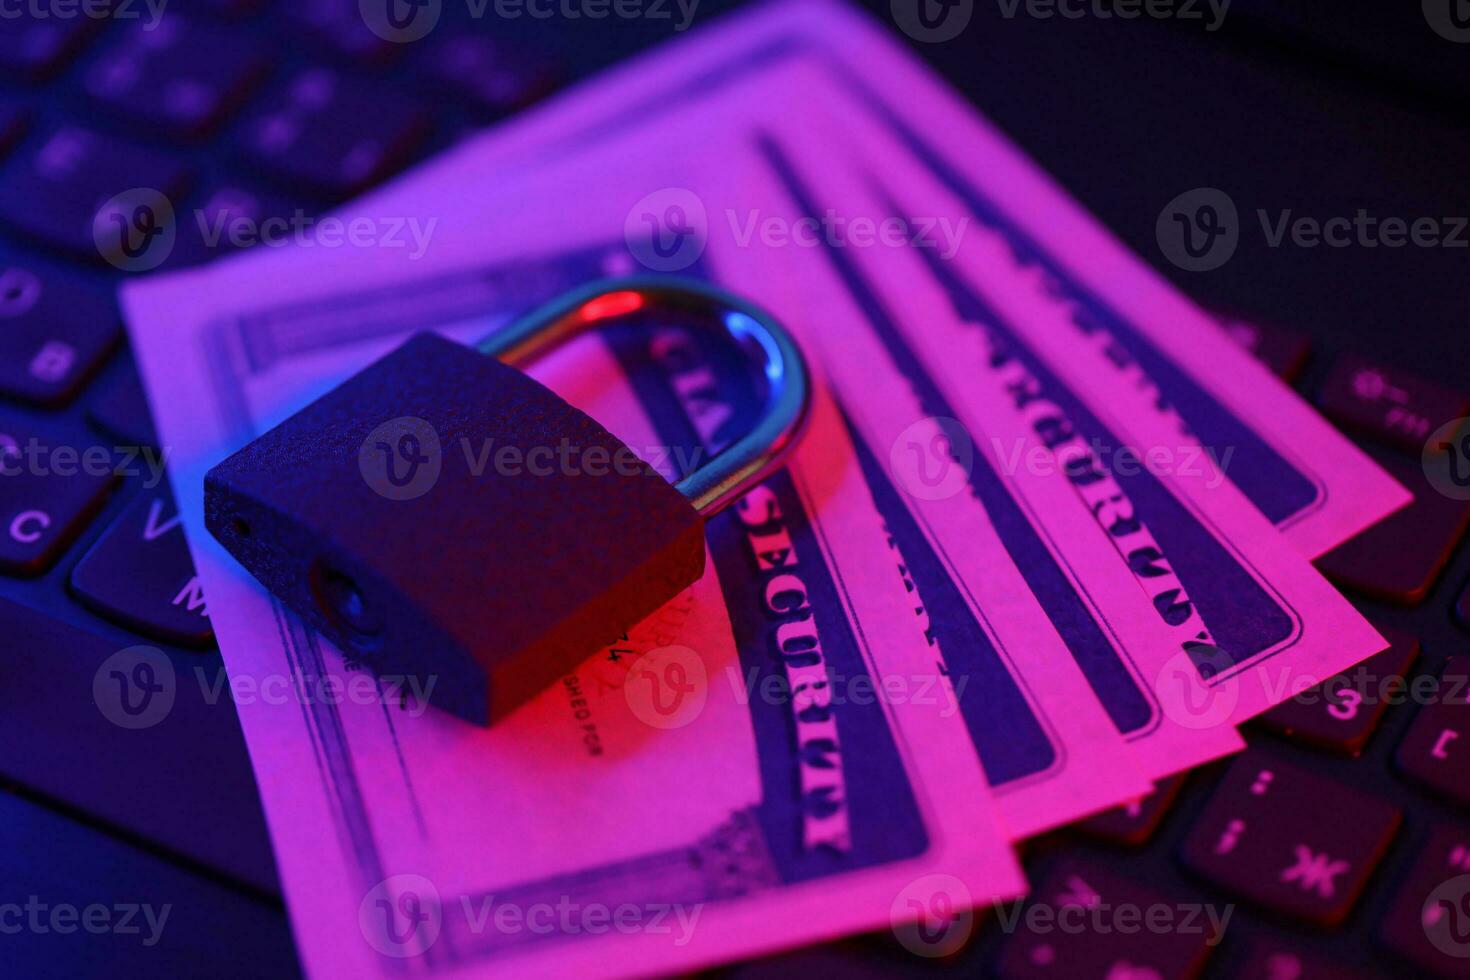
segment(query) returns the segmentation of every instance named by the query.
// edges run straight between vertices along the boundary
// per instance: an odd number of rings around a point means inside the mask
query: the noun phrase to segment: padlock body
[[[386,677],[415,676],[432,703],[476,723],[490,724],[552,683],[698,579],[704,568],[703,520],[683,496],[604,427],[525,374],[444,338],[422,333],[214,467],[205,478],[207,528],[263,585],[345,652]]]

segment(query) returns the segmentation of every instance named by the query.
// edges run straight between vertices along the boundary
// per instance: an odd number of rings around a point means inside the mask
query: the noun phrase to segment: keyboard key
[[[181,521],[166,482],[157,487],[138,495],[103,533],[73,570],[70,585],[80,600],[100,614],[147,635],[170,642],[205,648],[214,641],[200,583],[192,562]]]
[[[1254,322],[1226,316],[1220,319],[1224,329],[1236,342],[1269,368],[1276,375],[1289,383],[1296,380],[1305,366],[1311,350],[1310,340],[1306,335],[1274,325],[1267,326]]]
[[[439,39],[427,41],[416,50],[417,70],[429,81],[443,91],[498,116],[523,108],[555,89],[560,73],[557,66],[549,59],[528,54],[504,40],[483,35],[446,36]]]
[[[1386,601],[1410,606],[1422,602],[1446,565],[1470,521],[1470,502],[1453,499],[1432,488],[1420,467],[1395,459],[1379,457],[1377,461],[1415,495],[1413,503],[1317,560],[1318,568],[1343,586]]]
[[[8,909],[4,959],[6,975],[13,978],[162,977],[208,976],[212,980],[251,980],[262,977],[295,978],[301,974],[284,911],[223,882],[199,874],[105,830],[7,790],[0,792],[0,823],[6,830],[6,845],[0,853],[0,879],[5,882]],[[29,927],[23,897],[36,896],[36,925]],[[72,909],[57,920],[50,917],[57,909]]]
[[[229,34],[172,12],[149,31],[137,26],[118,36],[87,71],[84,86],[93,98],[123,115],[178,138],[196,138],[216,128],[226,115],[243,103],[270,66],[263,48],[237,31]]]
[[[431,120],[425,108],[401,96],[381,92],[331,70],[320,68],[299,72],[284,90],[271,97],[265,109],[247,125],[244,138],[246,151],[281,180],[297,182],[336,196],[349,196],[389,176],[407,162],[429,132]]]
[[[33,259],[8,256],[0,251],[0,395],[51,407],[70,400],[118,342],[123,331],[113,294],[105,284]]]
[[[1254,940],[1248,948],[1246,957],[1230,975],[1241,980],[1366,980],[1369,974],[1318,958],[1304,952],[1297,943],[1260,940]]]
[[[75,538],[101,506],[116,478],[117,459],[111,448],[99,445],[82,431],[58,426],[45,426],[10,417],[0,419],[0,572],[24,576],[39,574],[56,561],[69,542]]]
[[[1386,949],[1419,968],[1446,977],[1470,977],[1470,892],[1470,827],[1444,824],[1434,828],[1381,920],[1378,937]]]
[[[198,198],[203,203],[190,212],[188,220],[181,225],[172,260],[174,266],[201,264],[240,248],[252,247],[264,240],[280,243],[288,241],[295,232],[298,207],[280,194],[233,182],[214,185]],[[268,223],[271,219],[281,219],[285,224]]]
[[[1214,905],[1187,899],[1174,900],[1098,865],[1073,858],[1058,862],[1034,890],[1024,912],[1014,905],[1002,906],[994,913],[1007,935],[1000,956],[998,974],[1005,978],[1094,978],[1143,977],[1160,979],[1197,977],[1220,939],[1221,924],[1228,924],[1224,903]],[[1005,916],[1017,916],[1008,926]]]
[[[158,441],[143,388],[135,366],[129,361],[125,370],[120,370],[102,383],[88,411],[88,420],[99,430],[115,439],[119,445],[157,447]]]
[[[1334,925],[1343,922],[1395,834],[1401,819],[1399,808],[1340,783],[1278,760],[1257,750],[1248,750],[1231,765],[1185,840],[1180,857],[1192,872],[1269,910],[1321,925]]]
[[[1187,780],[1185,774],[1158,781],[1153,792],[1131,803],[1105,811],[1079,823],[1077,829],[1090,836],[1128,847],[1137,847],[1147,842],[1157,830]]]
[[[1402,696],[1405,674],[1420,652],[1417,637],[1381,629],[1390,643],[1389,648],[1345,672],[1273,708],[1259,717],[1258,723],[1289,738],[1339,754],[1356,756],[1380,724],[1390,705]]]
[[[1461,805],[1470,805],[1470,657],[1456,656],[1447,661],[1430,700],[1419,709],[1397,751],[1397,764],[1406,775],[1428,788]]]
[[[1470,580],[1467,580],[1456,601],[1454,609],[1454,616],[1461,627],[1470,630]]]
[[[1447,421],[1470,414],[1470,397],[1395,369],[1382,367],[1354,355],[1342,355],[1334,364],[1322,387],[1319,400],[1324,412],[1345,428],[1364,436],[1417,455],[1430,435]]]
[[[142,188],[155,190],[171,201],[179,201],[191,176],[184,165],[164,155],[73,126],[65,126],[55,131],[33,154],[13,161],[0,178],[0,220],[20,231],[80,257],[95,259],[100,257],[93,231],[94,222],[103,205],[122,192]]]
[[[334,55],[368,67],[381,67],[393,61],[402,51],[402,45],[374,33],[366,24],[359,0],[294,0],[282,7],[281,11],[285,16],[285,24],[293,26],[298,34],[303,33],[320,46]]]
[[[4,43],[0,45],[0,73],[16,76],[24,80],[34,81],[54,74],[78,52],[99,25],[94,18],[78,16],[73,18],[19,19],[6,18],[3,22]]]
[[[108,637],[0,598],[0,622],[5,623],[4,673],[16,682],[0,683],[0,775],[86,814],[267,891],[276,891],[274,866],[257,790],[219,655],[161,651],[132,645],[132,641]]]

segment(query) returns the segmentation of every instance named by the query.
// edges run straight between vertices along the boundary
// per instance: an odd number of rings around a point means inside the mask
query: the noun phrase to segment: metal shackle
[[[635,322],[652,314],[671,317],[694,329],[720,329],[745,348],[758,348],[767,387],[764,413],[752,429],[674,485],[706,519],[723,509],[781,466],[785,458],[798,441],[808,417],[811,398],[810,374],[802,353],[791,335],[768,313],[730,293],[696,280],[666,276],[642,276],[598,281],[564,295],[479,342],[476,349],[521,370],[540,357],[591,330]]]

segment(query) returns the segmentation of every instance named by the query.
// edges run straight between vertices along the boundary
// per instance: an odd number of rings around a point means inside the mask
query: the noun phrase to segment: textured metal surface
[[[278,598],[380,676],[413,675],[435,681],[430,701],[466,719],[487,724],[527,699],[700,577],[704,563],[703,520],[685,498],[602,426],[523,373],[453,342],[427,334],[417,336],[220,464],[206,476],[206,523],[212,534]],[[565,444],[576,448],[583,465],[534,463]],[[384,452],[404,486],[384,482],[373,462]],[[342,615],[344,591],[357,594],[349,615]],[[621,462],[605,468],[590,463],[604,456]],[[402,417],[423,420],[404,430]]]

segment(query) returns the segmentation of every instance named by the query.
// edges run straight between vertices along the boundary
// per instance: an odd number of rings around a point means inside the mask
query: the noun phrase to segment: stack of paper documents
[[[243,699],[240,708],[304,965],[315,976],[673,973],[872,929],[941,951],[975,907],[1025,894],[1015,842],[1147,793],[1154,781],[1241,748],[1236,725],[1388,645],[1308,562],[1406,503],[1403,490],[1105,229],[876,22],[824,0],[761,7],[680,39],[460,147],[340,212],[346,221],[419,222],[424,246],[261,249],[198,271],[132,283],[123,301],[226,665],[234,678],[285,678],[292,697]],[[324,696],[372,677],[280,608],[203,530],[202,476],[212,465],[419,330],[472,342],[563,291],[601,277],[652,271],[706,278],[764,305],[797,335],[821,378],[814,423],[791,464],[710,524],[708,572],[694,587],[498,726],[481,729],[426,705],[422,686],[373,677],[374,697]],[[762,400],[757,379],[709,337],[666,324],[579,342],[532,371],[671,477],[744,432]],[[485,562],[517,562],[484,541]]]

